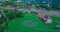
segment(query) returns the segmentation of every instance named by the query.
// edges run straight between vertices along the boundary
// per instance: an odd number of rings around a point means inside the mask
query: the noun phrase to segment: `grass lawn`
[[[44,22],[40,19],[36,17],[36,14],[27,13],[23,13],[23,15],[26,15],[22,18],[16,18],[11,20],[8,25],[4,32],[59,32],[59,30],[56,30],[51,27],[54,27],[56,24],[56,22],[60,22],[60,18],[59,18],[52,16],[51,17],[53,21],[53,23],[52,24],[48,24],[42,23]],[[36,22],[34,25],[32,24],[34,26],[24,25],[22,23],[28,20],[32,20],[32,22]],[[36,24],[37,23],[39,24]]]

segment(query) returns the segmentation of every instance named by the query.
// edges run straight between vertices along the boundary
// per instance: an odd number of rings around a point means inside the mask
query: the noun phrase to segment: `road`
[[[41,11],[43,10],[38,10],[38,9],[31,7],[33,8],[27,9],[25,9],[21,8],[16,10],[22,11],[26,11],[24,12],[31,11],[38,13],[43,13],[47,15],[52,16],[60,17],[60,11],[52,11],[54,10],[47,11],[45,10]],[[0,8],[3,8],[9,10],[15,10],[15,8],[13,7],[8,7],[10,6],[4,7],[0,6]]]

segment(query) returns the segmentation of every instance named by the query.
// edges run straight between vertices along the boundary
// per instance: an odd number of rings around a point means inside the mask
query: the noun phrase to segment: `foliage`
[[[6,11],[8,10],[4,11],[4,12],[6,15],[10,20],[15,18],[18,17],[20,18],[23,17],[22,12],[16,11],[16,13],[13,11]]]
[[[23,17],[23,13],[19,11],[16,12],[16,17],[20,17],[19,18]]]

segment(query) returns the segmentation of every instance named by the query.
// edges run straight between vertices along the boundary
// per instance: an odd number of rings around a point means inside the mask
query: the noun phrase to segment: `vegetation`
[[[3,12],[6,14],[6,15],[10,20],[14,18],[19,17],[19,18],[23,17],[22,12],[18,11],[16,11],[16,15],[14,11],[9,11],[7,10]]]
[[[9,26],[7,27],[8,29],[5,30],[5,32],[12,32],[13,31],[13,32],[20,32],[21,31],[21,32],[27,32],[28,31],[28,32],[32,32],[33,31],[33,32],[40,32],[41,31],[41,32],[59,32],[59,30],[56,29],[56,30],[53,28],[57,23],[56,22],[58,22],[60,24],[59,20],[60,21],[60,18],[57,18],[57,17],[51,16],[52,19],[53,21],[52,24],[44,24],[42,20],[36,17],[36,14],[27,13],[25,14],[26,16],[22,18],[16,18],[11,20],[11,21],[9,22]],[[32,22],[35,22],[39,24],[37,26],[29,26],[28,23],[26,23],[27,24],[27,26],[26,25],[23,25],[21,23],[24,23],[25,21],[32,21]],[[31,25],[30,23],[29,23]],[[33,19],[32,18],[33,18]],[[22,19],[23,19],[23,20]],[[33,25],[34,25],[34,24]],[[8,27],[9,27],[9,28]]]

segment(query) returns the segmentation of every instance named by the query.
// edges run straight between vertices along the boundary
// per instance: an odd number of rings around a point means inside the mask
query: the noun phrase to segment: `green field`
[[[51,17],[53,21],[52,24],[47,24],[43,23],[43,21],[39,18],[36,17],[36,14],[28,13],[24,13],[26,12],[23,13],[24,17],[20,18],[17,18],[10,20],[8,25],[4,31],[5,32],[59,32],[59,30],[55,29],[52,28],[56,25],[56,24],[60,22],[60,18],[52,16],[49,17]],[[28,20],[31,20],[33,22],[37,22],[34,24],[30,23],[33,25],[28,24],[30,25],[27,24],[25,25],[21,24],[23,23]],[[37,23],[38,23],[38,24],[37,25]]]

